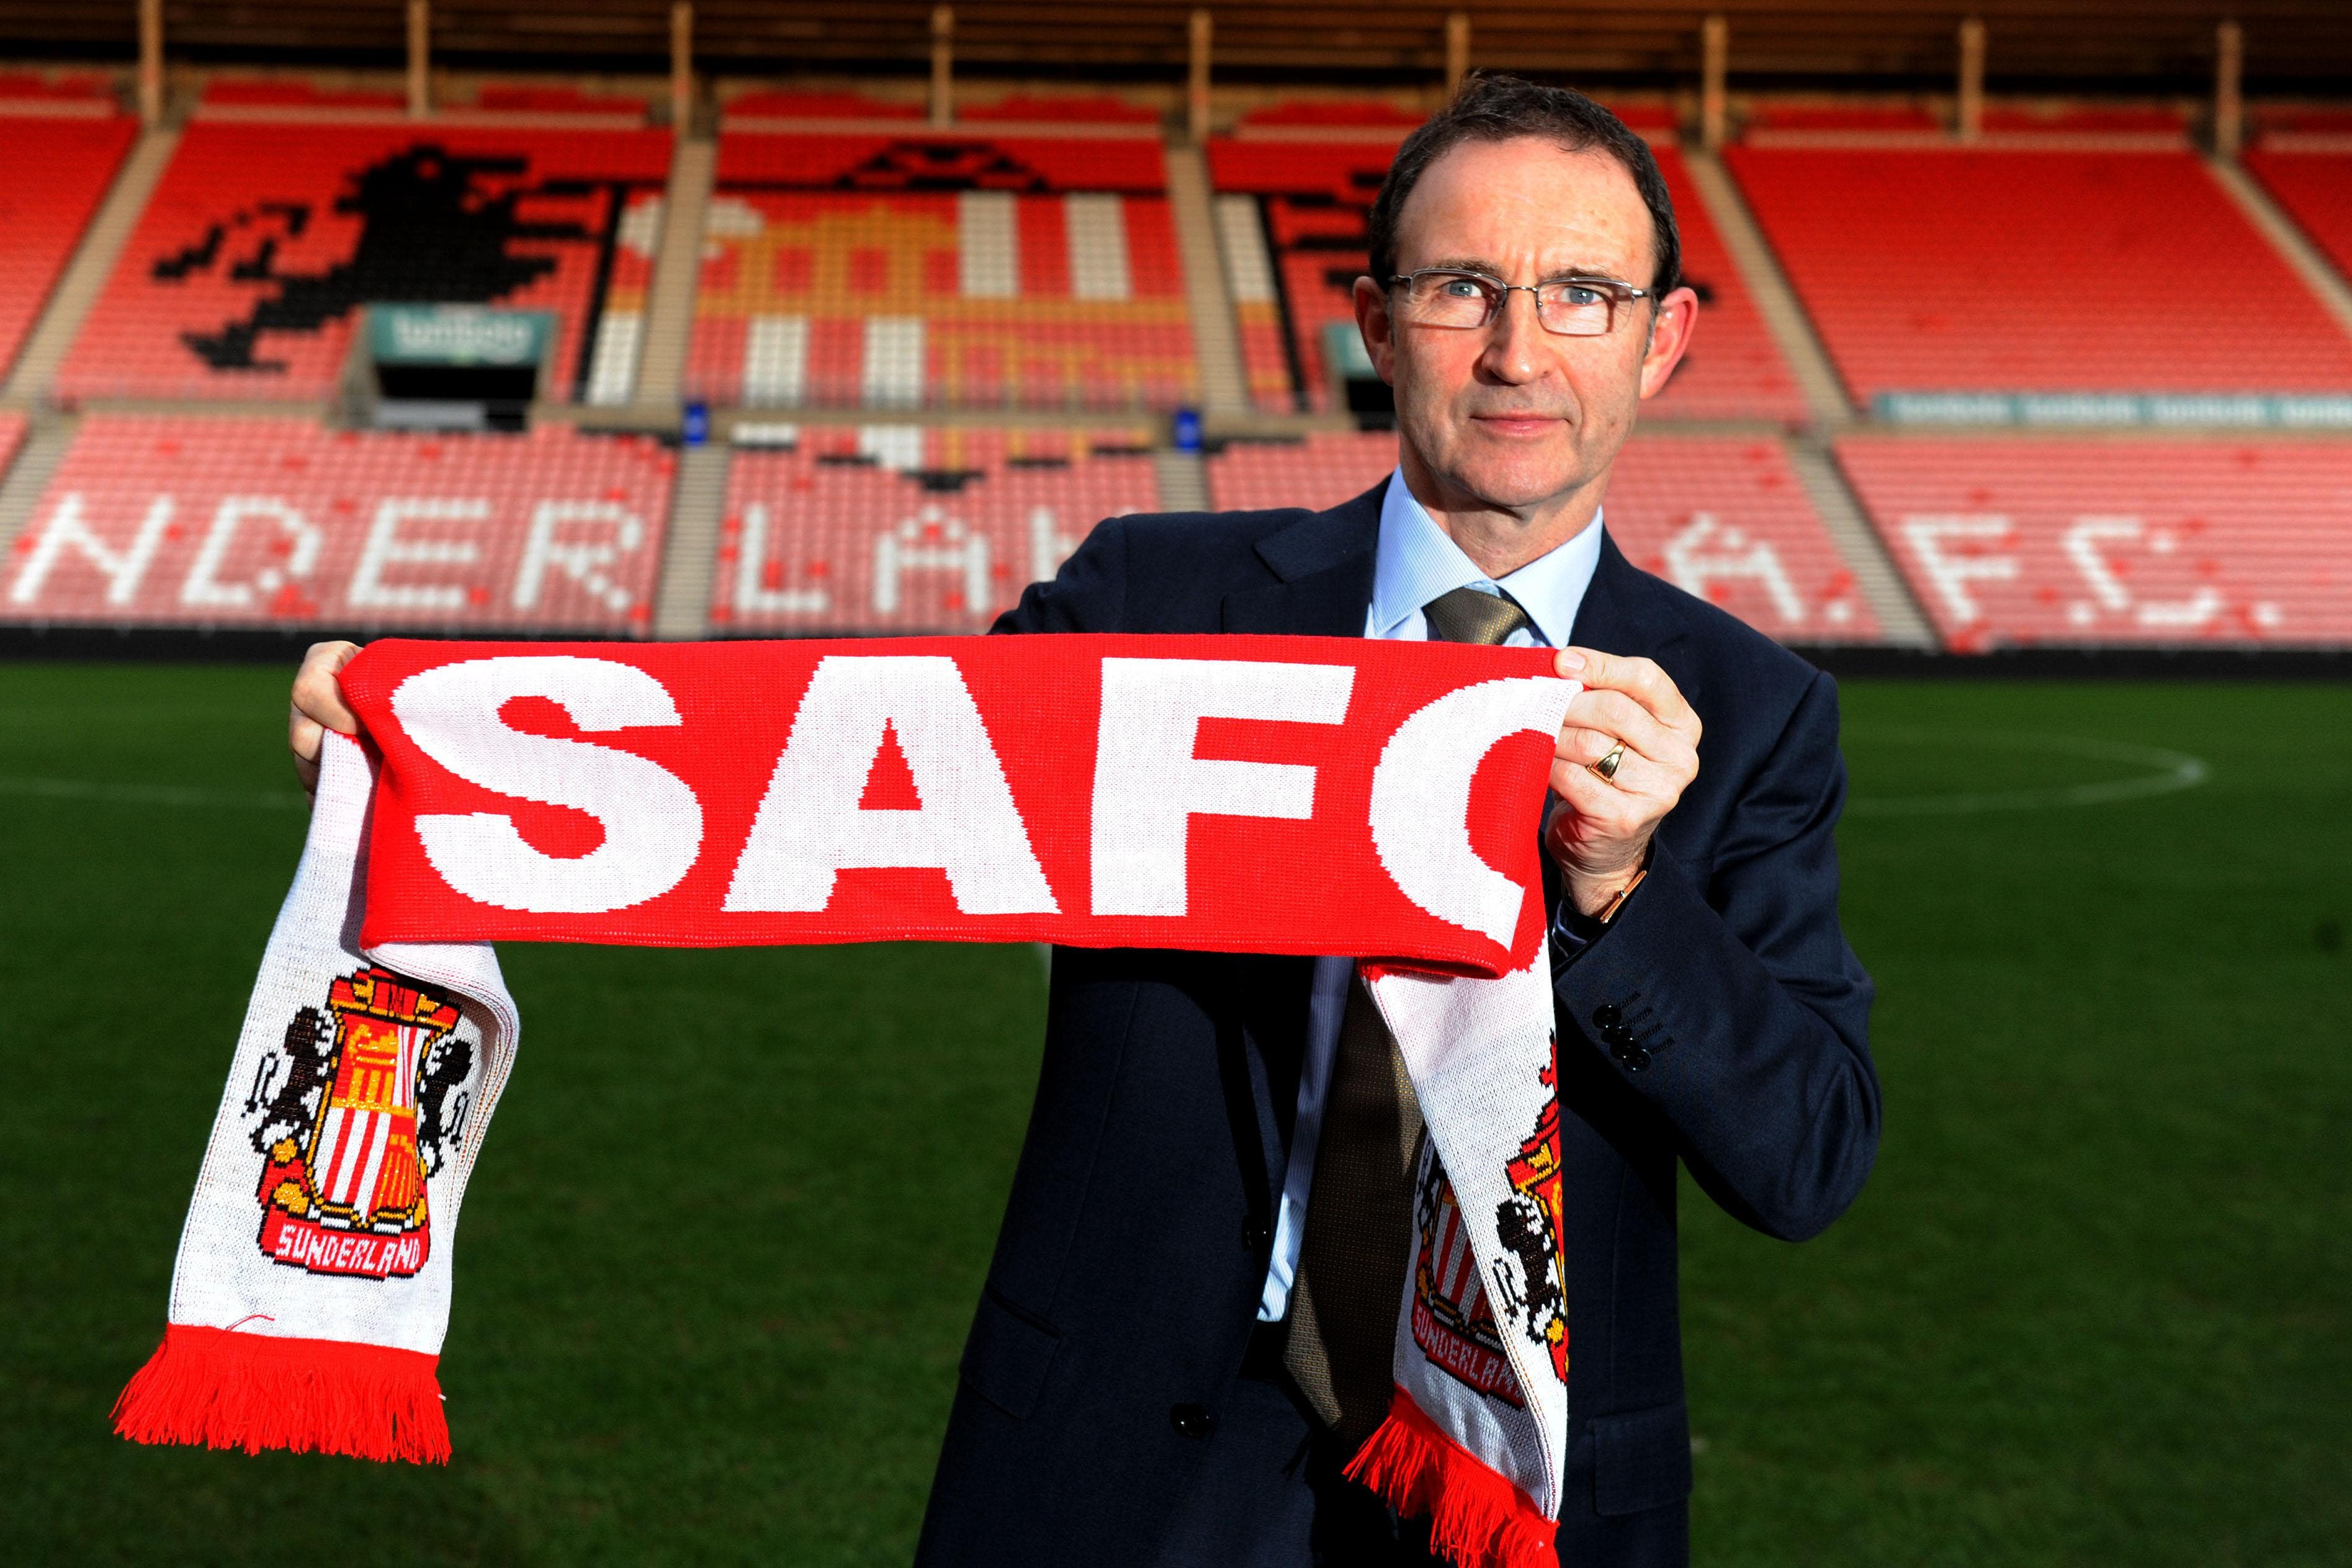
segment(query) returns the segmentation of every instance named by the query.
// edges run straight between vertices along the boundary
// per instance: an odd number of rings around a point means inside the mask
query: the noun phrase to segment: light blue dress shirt
[[[1423,606],[1445,592],[1465,586],[1507,594],[1523,609],[1535,629],[1514,632],[1506,646],[1560,646],[1565,643],[1599,562],[1603,526],[1600,513],[1578,535],[1498,581],[1487,578],[1412,496],[1400,468],[1391,475],[1384,496],[1376,548],[1374,589],[1364,633],[1369,639],[1428,640]],[[1284,1317],[1294,1280],[1337,1042],[1356,963],[1351,956],[1318,958],[1313,974],[1308,1030],[1290,1154],[1258,1315],[1265,1322]]]

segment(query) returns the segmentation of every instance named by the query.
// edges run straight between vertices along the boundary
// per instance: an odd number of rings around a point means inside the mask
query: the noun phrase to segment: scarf
[[[1548,1563],[1560,1501],[1568,1368],[1551,994],[1536,833],[1554,740],[1574,685],[1552,676],[1549,652],[1349,638],[1070,636],[652,645],[377,642],[340,675],[366,741],[329,734],[303,856],[264,954],[180,1243],[163,1343],[117,1401],[116,1429],[131,1439],[443,1462],[450,1450],[436,1367],[450,1306],[452,1247],[469,1176],[518,1049],[520,1023],[489,943],[500,939],[683,946],[932,939],[1358,956],[1423,1107],[1412,1270],[1397,1313],[1392,1411],[1349,1469],[1405,1515],[1430,1514],[1438,1548],[1465,1568]]]

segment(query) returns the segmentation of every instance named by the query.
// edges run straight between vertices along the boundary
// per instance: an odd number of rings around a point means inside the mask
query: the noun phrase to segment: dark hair
[[[1395,229],[1399,213],[1423,172],[1444,153],[1466,141],[1504,141],[1523,137],[1542,139],[1568,152],[1598,151],[1614,158],[1628,171],[1652,217],[1656,261],[1651,281],[1653,301],[1681,284],[1680,245],[1670,195],[1648,143],[1605,107],[1574,89],[1540,85],[1510,75],[1480,73],[1470,76],[1450,103],[1403,140],[1377,196],[1368,222],[1371,276],[1382,284],[1396,272]]]

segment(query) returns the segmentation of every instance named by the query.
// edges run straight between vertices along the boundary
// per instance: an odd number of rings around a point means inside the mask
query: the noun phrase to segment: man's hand
[[[1546,847],[1564,872],[1567,894],[1580,915],[1596,915],[1630,884],[1643,865],[1654,831],[1697,775],[1701,722],[1666,674],[1651,659],[1612,655],[1589,649],[1568,648],[1556,656],[1557,674],[1585,685],[1568,707],[1549,777],[1550,788],[1564,804],[1546,825]],[[1605,779],[1591,768],[1622,744],[1624,751],[1612,779]]]
[[[362,651],[356,643],[338,641],[313,644],[308,652],[293,684],[289,711],[289,744],[299,779],[306,791],[314,794],[320,773],[320,759],[324,730],[330,728],[355,737],[362,728],[357,715],[344,703],[337,680],[337,673]]]

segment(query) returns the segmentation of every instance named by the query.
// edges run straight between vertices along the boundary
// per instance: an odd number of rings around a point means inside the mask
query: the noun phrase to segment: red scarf
[[[520,1024],[488,943],[501,938],[678,946],[933,938],[1360,956],[1403,1053],[1426,1119],[1415,1276],[1399,1310],[1396,1408],[1355,1469],[1406,1511],[1432,1511],[1440,1545],[1463,1564],[1541,1562],[1558,1511],[1567,1371],[1548,977],[1535,829],[1570,684],[1552,677],[1549,652],[1437,643],[1273,637],[1064,637],[667,644],[375,643],[340,677],[371,745],[330,737],[305,855],[265,956],[182,1241],[164,1343],[117,1404],[117,1429],[134,1438],[439,1460],[449,1451],[435,1368],[448,1312],[450,1248],[467,1176],[517,1045]],[[1496,1238],[1497,1209],[1513,1212],[1513,1246]]]

